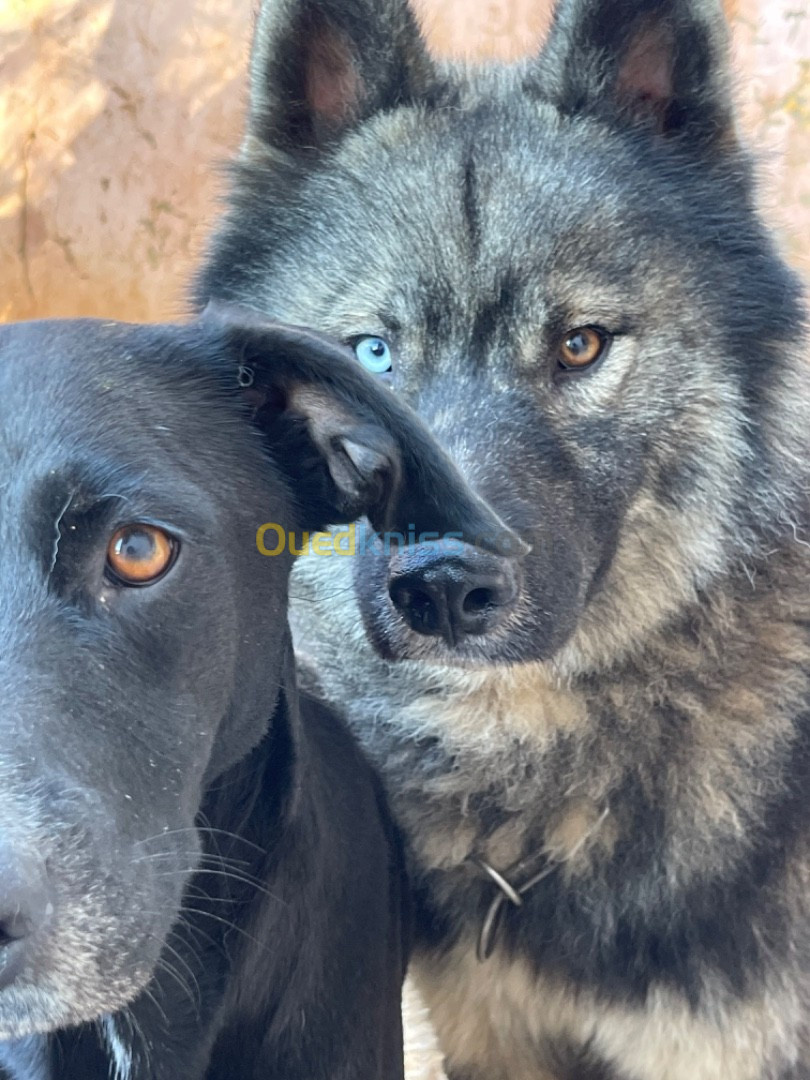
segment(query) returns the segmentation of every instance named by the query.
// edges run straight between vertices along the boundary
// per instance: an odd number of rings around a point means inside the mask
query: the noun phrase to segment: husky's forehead
[[[264,249],[256,290],[273,281],[273,293],[262,302],[338,334],[390,331],[417,321],[428,332],[456,324],[479,339],[491,321],[530,314],[535,327],[551,317],[598,322],[628,305],[644,312],[661,306],[662,292],[698,281],[717,252],[716,214],[729,219],[728,203],[715,209],[716,197],[696,168],[689,201],[683,196],[683,164],[666,148],[651,156],[595,118],[567,118],[548,102],[505,91],[506,76],[476,80],[455,105],[445,108],[405,107],[376,116],[347,137],[330,160],[330,169],[311,174],[298,192],[297,225]],[[676,257],[685,236],[689,238],[690,260]]]

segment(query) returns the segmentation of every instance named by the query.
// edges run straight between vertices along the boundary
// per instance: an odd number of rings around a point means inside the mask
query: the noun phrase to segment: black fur
[[[267,520],[299,533],[365,512],[379,525],[406,529],[413,516],[426,528],[493,527],[485,507],[470,494],[424,429],[338,346],[313,334],[264,323],[244,313],[217,307],[189,327],[141,327],[84,321],[22,324],[0,328],[0,462],[0,643],[0,863],[0,1076],[7,1080],[393,1080],[402,1075],[400,990],[407,954],[408,910],[400,847],[378,782],[335,713],[298,693],[286,614],[290,553],[265,558],[257,550],[256,529]],[[125,587],[105,567],[109,538],[127,523],[156,523],[180,545],[167,574],[149,586]],[[4,972],[11,956],[22,957],[16,979]]]

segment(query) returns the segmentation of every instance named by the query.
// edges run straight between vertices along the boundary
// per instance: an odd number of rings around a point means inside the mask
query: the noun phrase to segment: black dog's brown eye
[[[174,560],[177,549],[177,542],[162,529],[148,524],[138,523],[122,527],[113,534],[107,548],[107,567],[113,578],[124,585],[137,586],[152,584],[165,574]]]
[[[608,336],[605,332],[593,327],[580,327],[570,332],[561,343],[559,351],[559,362],[562,367],[569,370],[586,368],[596,362],[604,352],[609,340]]]

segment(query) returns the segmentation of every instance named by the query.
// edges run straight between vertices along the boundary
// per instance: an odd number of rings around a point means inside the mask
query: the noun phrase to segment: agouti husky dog
[[[250,301],[270,314],[334,333],[423,416],[472,485],[532,547],[516,590],[486,576],[435,577],[421,586],[366,568],[366,559],[342,560],[343,590],[317,558],[302,560],[293,582],[300,649],[314,663],[323,696],[342,710],[380,768],[408,843],[418,902],[416,976],[429,1001],[453,1080],[806,1080],[810,1075],[810,541],[808,530],[810,372],[798,283],[785,267],[755,209],[751,164],[738,139],[729,92],[726,29],[718,0],[561,0],[542,54],[520,65],[472,70],[432,62],[403,0],[266,0],[256,27],[248,127],[225,215],[197,293]]]

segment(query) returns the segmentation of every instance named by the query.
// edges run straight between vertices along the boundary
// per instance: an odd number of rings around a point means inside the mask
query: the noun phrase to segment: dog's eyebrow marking
[[[108,1015],[102,1018],[102,1026],[112,1057],[110,1074],[111,1080],[130,1080],[133,1064],[132,1051],[123,1042],[116,1026],[114,1018]]]
[[[70,493],[58,514],[54,524],[55,533],[49,569],[49,575],[53,573],[56,565],[61,536],[60,529],[61,522],[70,506],[76,493],[74,488]]]
[[[472,154],[472,150],[469,150],[464,164],[463,187],[463,207],[470,238],[470,243],[473,254],[477,255],[480,250],[481,238],[481,219],[478,198],[478,184],[475,164]]]

